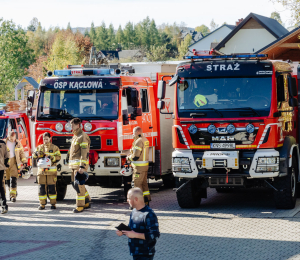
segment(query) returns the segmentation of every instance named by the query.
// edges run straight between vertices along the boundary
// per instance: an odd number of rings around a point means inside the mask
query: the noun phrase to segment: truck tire
[[[67,185],[63,182],[61,180],[57,180],[56,186],[57,196],[57,201],[61,201],[64,200],[67,190]]]
[[[199,206],[201,202],[200,191],[200,189],[198,185],[197,179],[193,179],[188,181],[179,187],[176,192],[177,199],[178,203],[181,208],[195,208]]]
[[[167,175],[162,177],[163,183],[165,188],[175,188],[175,176],[174,178],[173,174],[169,174]]]
[[[297,180],[296,159],[293,155],[292,162],[292,167],[289,168],[287,176],[279,178],[279,177],[275,178],[274,182],[274,186],[278,189],[278,191],[274,191],[274,196],[275,204],[278,209],[292,209],[295,207],[297,196]]]

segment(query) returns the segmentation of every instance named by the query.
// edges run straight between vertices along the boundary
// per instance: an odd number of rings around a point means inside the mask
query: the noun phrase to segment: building
[[[215,47],[216,50],[221,52],[225,54],[240,53],[253,53],[259,50],[265,46],[278,39],[289,32],[279,22],[271,18],[252,13],[250,13],[245,19],[241,20],[237,26]]]
[[[300,41],[299,37],[300,33],[300,26],[298,27],[272,42],[256,52],[256,54],[268,54],[269,59],[280,60],[285,60],[300,61]]]
[[[208,50],[212,49],[215,45],[224,39],[235,27],[234,25],[229,25],[225,24],[223,25],[212,32],[201,38],[197,41],[196,41],[188,47],[190,52],[192,52],[193,49],[200,50]]]

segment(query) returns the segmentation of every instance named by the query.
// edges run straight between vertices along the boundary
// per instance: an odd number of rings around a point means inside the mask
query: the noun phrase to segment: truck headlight
[[[189,165],[189,158],[184,157],[180,158],[176,157],[174,159],[173,157],[173,162],[174,164],[178,164]]]
[[[172,169],[174,172],[190,172],[191,170],[189,166],[188,167],[186,166],[173,166]]]
[[[278,172],[279,170],[279,157],[259,157],[257,163],[256,172]]]
[[[109,157],[105,158],[105,166],[109,167],[107,166],[115,167],[119,166],[119,158],[113,157]]]
[[[90,130],[91,132],[92,126],[90,123],[86,123],[85,125],[84,123],[84,127],[85,131],[89,132]]]
[[[67,132],[71,132],[72,131],[72,127],[70,123],[69,122],[65,125],[65,129]]]
[[[61,123],[57,123],[55,126],[55,129],[59,132],[61,132],[63,129],[63,125]]]

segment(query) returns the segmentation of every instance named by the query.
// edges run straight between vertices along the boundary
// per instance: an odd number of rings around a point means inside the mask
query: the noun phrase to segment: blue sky
[[[69,21],[72,27],[89,27],[93,20],[96,26],[101,24],[103,20],[107,26],[111,23],[117,28],[120,24],[123,26],[129,21],[137,23],[147,16],[154,19],[157,25],[164,23],[178,23],[183,22],[189,27],[195,27],[202,24],[209,25],[213,18],[218,25],[225,23],[233,24],[240,18],[244,18],[251,12],[270,17],[271,12],[275,11],[279,12],[286,27],[291,24],[290,16],[290,12],[285,10],[280,4],[274,4],[269,0],[209,0],[147,0],[80,0],[54,0],[48,1],[38,0],[0,0],[0,16],[6,20],[12,19],[15,23],[23,27],[27,27],[32,18],[36,17],[46,29],[53,25],[66,28]]]

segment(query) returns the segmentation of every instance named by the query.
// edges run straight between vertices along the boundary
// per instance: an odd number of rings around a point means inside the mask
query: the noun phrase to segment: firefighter
[[[59,148],[55,145],[51,143],[51,137],[50,133],[46,132],[43,135],[43,144],[38,146],[33,154],[33,158],[38,160],[41,159],[50,158],[51,162],[51,167],[47,168],[40,166],[38,168],[37,180],[39,185],[39,194],[38,192],[40,204],[38,208],[40,210],[44,210],[47,203],[47,195],[49,196],[51,207],[51,209],[56,209],[56,204],[57,194],[56,189],[57,173],[57,169],[56,164],[61,160],[61,154]]]
[[[27,165],[27,160],[24,151],[23,147],[20,141],[16,139],[16,134],[13,130],[8,133],[8,137],[4,140],[8,149],[9,153],[10,161],[10,165],[8,169],[6,169],[6,179],[9,191],[10,191],[10,199],[12,202],[16,202],[17,192],[17,180],[19,176],[18,171],[18,170],[22,170],[22,167],[26,167]]]
[[[83,212],[83,210],[90,207],[90,203],[91,199],[86,189],[84,184],[82,185],[78,184],[78,182],[75,182],[75,177],[76,173],[82,174],[88,170],[89,164],[89,160],[90,138],[86,133],[82,131],[81,127],[81,121],[79,118],[75,118],[70,121],[72,126],[73,136],[71,145],[70,149],[68,153],[67,159],[69,162],[69,166],[72,170],[72,175],[71,177],[72,185],[75,190],[77,194],[76,201],[76,209],[73,210],[74,213],[78,213]]]
[[[133,168],[132,181],[132,187],[139,187],[143,192],[144,199],[145,203],[149,206],[149,202],[151,201],[150,192],[148,186],[147,180],[147,176],[149,165],[149,142],[147,138],[143,136],[142,128],[138,126],[133,129],[133,133],[134,141],[131,148],[130,153],[127,157],[127,159],[131,164]]]
[[[4,173],[5,169],[9,167],[9,154],[5,141],[1,140],[0,141],[0,188],[1,204],[2,210],[1,208],[1,213],[3,214],[8,212],[8,206],[6,202],[5,190],[4,177]]]

